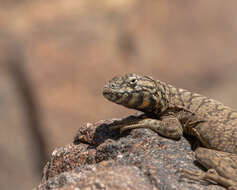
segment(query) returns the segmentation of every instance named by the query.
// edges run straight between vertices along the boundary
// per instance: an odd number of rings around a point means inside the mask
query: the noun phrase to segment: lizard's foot
[[[154,119],[148,118],[144,118],[137,121],[130,122],[124,123],[115,124],[115,126],[110,127],[110,130],[120,129],[120,133],[124,132],[124,131],[133,129],[138,128],[148,128],[154,131],[163,136],[174,139],[178,139],[182,136],[183,132],[182,127],[178,119],[174,117],[166,117],[161,120]]]
[[[125,131],[138,128],[152,128],[155,122],[156,125],[160,123],[160,121],[154,119],[150,119],[146,118],[147,119],[136,120],[128,122],[127,122],[116,124],[115,125],[110,127],[109,129],[110,131],[119,129],[121,134],[122,133]]]
[[[215,169],[209,169],[207,172],[197,171],[196,172],[185,169],[181,169],[180,172],[182,173],[182,177],[185,177],[189,179],[195,180],[197,181],[202,180],[210,182],[214,184],[218,184],[223,186],[227,188],[229,190],[237,190],[237,184],[233,181],[229,179],[223,177],[218,174]]]

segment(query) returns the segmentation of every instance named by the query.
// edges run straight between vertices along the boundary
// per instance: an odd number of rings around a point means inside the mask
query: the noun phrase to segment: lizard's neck
[[[185,110],[186,102],[186,94],[184,93],[191,93],[191,92],[178,88],[176,88],[169,84],[164,82],[158,81],[153,81],[154,86],[150,90],[144,91],[139,91],[139,93],[135,93],[128,97],[131,97],[129,98],[124,98],[125,101],[121,101],[121,104],[129,108],[131,108],[139,110],[146,113],[159,114],[167,110],[167,109],[178,108],[184,108]]]
[[[156,91],[157,101],[157,107],[162,107],[160,111],[164,111],[170,108],[179,108],[184,109],[188,106],[184,103],[189,102],[184,98],[188,97],[186,93],[192,94],[192,92],[179,88],[175,88],[175,87],[167,83],[160,81],[156,81],[157,87],[156,86],[157,92]]]

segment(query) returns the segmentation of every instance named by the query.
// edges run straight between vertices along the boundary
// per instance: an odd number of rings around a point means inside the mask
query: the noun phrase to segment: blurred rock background
[[[236,86],[237,80],[237,50],[237,22],[236,1],[232,0],[228,1],[213,0],[207,1],[135,0],[103,0],[99,1],[87,0],[58,0],[48,1],[44,0],[34,1],[25,0],[21,1],[12,0],[10,1],[1,1],[0,12],[0,149],[0,189],[30,189],[39,184],[41,175],[38,163],[45,164],[39,157],[39,141],[31,134],[36,135],[34,125],[29,121],[33,119],[32,113],[36,111],[36,121],[43,138],[44,151],[49,156],[54,148],[71,142],[78,128],[85,122],[92,122],[102,119],[124,116],[134,112],[106,101],[101,94],[104,83],[115,75],[133,72],[154,77],[180,87],[198,92],[221,101],[227,105],[237,108],[237,90]],[[13,60],[23,72],[29,87],[29,92],[33,98],[33,111],[27,109],[27,95],[24,100],[24,86],[8,66],[12,63],[8,60]]]

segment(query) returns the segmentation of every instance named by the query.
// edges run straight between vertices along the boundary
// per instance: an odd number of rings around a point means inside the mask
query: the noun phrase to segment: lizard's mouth
[[[105,87],[103,90],[103,96],[108,99],[110,98],[111,94],[112,94],[110,89]]]
[[[110,101],[114,102],[118,104],[121,104],[120,99],[121,101],[122,94],[120,93],[118,93],[113,90],[112,89],[105,86],[103,90],[103,96]]]

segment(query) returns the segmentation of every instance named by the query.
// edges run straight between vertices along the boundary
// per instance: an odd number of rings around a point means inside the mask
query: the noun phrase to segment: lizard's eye
[[[132,85],[135,85],[137,81],[136,78],[132,78],[130,81],[131,86]]]

